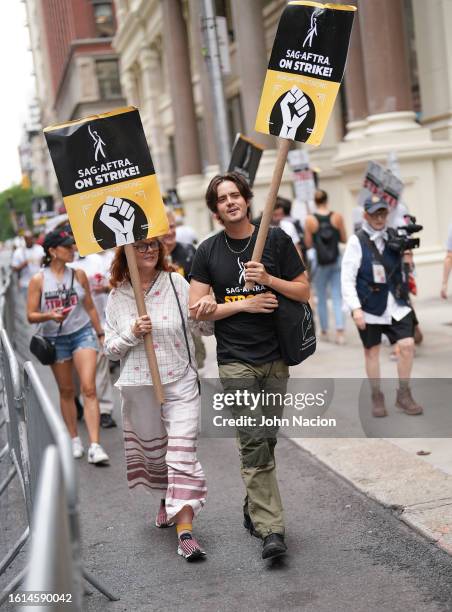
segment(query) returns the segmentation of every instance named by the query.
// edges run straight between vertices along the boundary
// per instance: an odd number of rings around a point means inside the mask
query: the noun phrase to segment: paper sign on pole
[[[370,161],[367,167],[362,190],[359,195],[358,204],[363,206],[365,199],[370,196],[375,195],[387,202],[391,208],[395,208],[397,205],[404,186],[403,182],[389,169],[385,169],[383,166],[376,162]]]
[[[315,191],[314,171],[310,168],[309,157],[307,151],[300,149],[296,149],[288,152],[288,158],[289,164],[294,174],[294,184],[295,196],[298,201],[306,203],[311,201],[314,199]]]
[[[244,176],[251,187],[253,185],[263,150],[264,148],[242,134],[238,133],[235,140],[228,169],[228,172],[238,172]]]
[[[103,114],[48,127],[44,131],[48,146],[78,250],[82,256],[167,233],[168,224],[153,164],[142,126],[138,110],[133,107],[125,107]]]
[[[44,196],[39,196],[32,198],[32,207],[33,223],[34,227],[44,226],[50,218],[53,218],[56,214],[54,207],[54,199],[52,195],[46,195]]]
[[[255,127],[257,131],[315,145],[320,145],[328,123],[344,72],[352,25],[356,7],[349,5],[329,4],[307,1],[291,1],[284,10],[279,23],[266,76]]]

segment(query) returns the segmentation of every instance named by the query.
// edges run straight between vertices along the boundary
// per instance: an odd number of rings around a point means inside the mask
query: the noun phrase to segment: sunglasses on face
[[[150,250],[152,251],[159,250],[159,241],[155,240],[151,240],[150,242],[144,243],[140,243],[136,245],[134,245],[134,247],[138,253],[143,254]]]

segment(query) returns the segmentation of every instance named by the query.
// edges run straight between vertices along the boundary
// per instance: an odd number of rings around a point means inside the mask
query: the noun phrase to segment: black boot
[[[285,554],[287,551],[287,547],[284,541],[284,536],[280,534],[276,533],[272,533],[265,537],[263,543],[262,558],[264,559],[275,558]]]

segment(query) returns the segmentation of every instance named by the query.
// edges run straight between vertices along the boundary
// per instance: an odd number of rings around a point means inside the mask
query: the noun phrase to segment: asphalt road
[[[77,462],[80,480],[82,533],[84,565],[122,599],[112,604],[91,587],[83,602],[86,611],[228,611],[232,610],[249,611],[301,610],[309,612],[407,612],[452,611],[452,558],[401,523],[393,513],[363,496],[289,440],[281,439],[276,449],[281,490],[286,512],[288,555],[278,562],[266,562],[261,559],[261,543],[242,528],[241,501],[243,495],[234,440],[201,438],[198,454],[207,475],[209,490],[207,504],[196,524],[196,533],[208,553],[207,560],[191,565],[176,554],[176,537],[174,529],[160,530],[152,526],[158,500],[147,495],[133,496],[127,490],[120,428],[102,432],[103,442],[111,458],[111,467],[94,468],[83,459]],[[18,483],[13,483],[0,502],[0,556],[23,527],[24,520]],[[22,553],[5,576],[0,577],[0,590],[25,562],[26,553]],[[48,367],[39,369],[54,402],[56,394]],[[0,480],[6,469],[3,461],[0,465]],[[86,433],[82,425],[81,434],[86,441]]]

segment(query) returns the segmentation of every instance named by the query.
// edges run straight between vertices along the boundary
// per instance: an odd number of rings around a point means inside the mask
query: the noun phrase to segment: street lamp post
[[[210,84],[212,91],[213,102],[215,111],[215,126],[217,137],[217,142],[218,156],[221,173],[225,172],[229,164],[231,151],[227,111],[224,93],[218,39],[216,21],[216,17],[213,0],[200,0],[201,5],[203,44],[204,58],[207,63]]]

